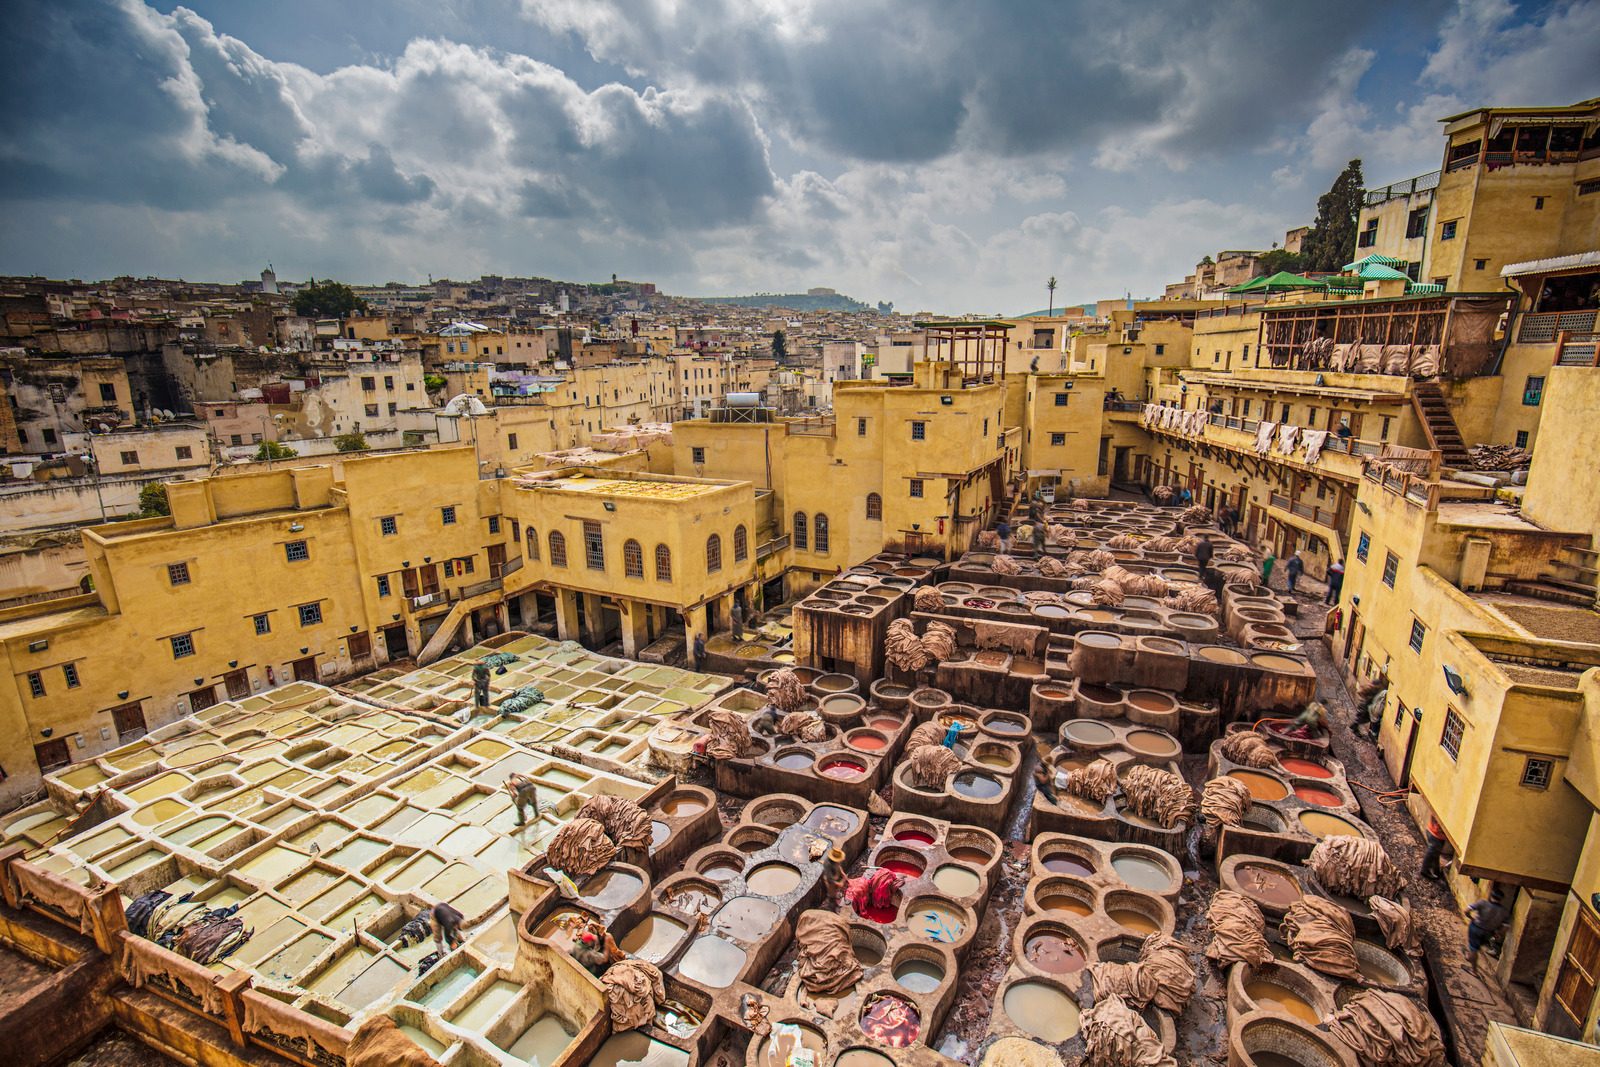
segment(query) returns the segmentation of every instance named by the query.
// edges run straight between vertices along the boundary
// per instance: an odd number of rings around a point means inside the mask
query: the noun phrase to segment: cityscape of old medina
[[[1600,1034],[1600,0],[1419,0],[1407,4],[1038,0],[281,0],[12,0],[0,64],[0,1063],[47,1067],[1597,1067]]]

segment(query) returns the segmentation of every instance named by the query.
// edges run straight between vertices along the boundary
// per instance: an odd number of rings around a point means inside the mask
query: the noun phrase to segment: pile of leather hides
[[[1364,899],[1374,895],[1397,898],[1406,882],[1377,840],[1359,837],[1338,835],[1323,838],[1316,845],[1306,863],[1322,887],[1334,894]]]
[[[1203,822],[1212,827],[1229,827],[1241,825],[1244,817],[1252,802],[1252,797],[1246,785],[1236,777],[1223,775],[1206,781],[1202,794],[1199,809],[1200,816]]]
[[[798,710],[806,704],[809,698],[805,685],[795,671],[790,668],[781,668],[774,672],[766,686],[767,697],[769,702],[781,711],[787,712]]]
[[[1354,980],[1362,979],[1354,949],[1354,927],[1350,915],[1335,903],[1320,897],[1304,897],[1288,909],[1280,927],[1281,934],[1290,947],[1294,960],[1324,974]]]
[[[1137,815],[1154,821],[1164,828],[1171,829],[1188,816],[1194,807],[1193,790],[1180,776],[1172,772],[1144,765],[1137,765],[1128,770],[1122,780],[1122,790],[1130,809]]]
[[[1423,954],[1419,925],[1409,904],[1378,895],[1367,898],[1367,905],[1374,915],[1389,947],[1414,957]]]
[[[963,764],[953,751],[938,744],[926,744],[911,753],[907,775],[911,782],[919,788],[928,789],[942,788],[949,775],[958,772]]]
[[[1435,1021],[1414,999],[1395,992],[1368,990],[1355,996],[1326,1019],[1332,1037],[1353,1051],[1358,1062],[1373,1067],[1444,1067],[1446,1062],[1443,1044]]]
[[[1214,894],[1206,914],[1212,931],[1212,940],[1205,954],[1221,966],[1240,961],[1259,968],[1272,962],[1274,957],[1265,935],[1265,919],[1258,905],[1244,894],[1223,889]]]
[[[547,848],[546,863],[572,877],[586,877],[595,873],[611,862],[617,854],[617,848],[607,835],[602,824],[593,819],[578,817],[563,825],[552,837]]]
[[[991,568],[994,573],[1005,575],[1014,575],[1020,573],[1021,569],[1020,563],[1010,555],[1001,554],[995,556],[991,562]]]
[[[744,716],[730,709],[719,709],[709,715],[707,722],[709,735],[705,750],[706,755],[714,759],[723,760],[741,758],[752,749],[748,723]]]
[[[1102,756],[1085,766],[1068,772],[1063,786],[1066,792],[1101,804],[1116,791],[1117,783],[1115,765]]]
[[[795,928],[795,939],[797,944],[799,977],[806,990],[815,996],[828,997],[843,997],[854,987],[862,975],[862,968],[854,953],[850,935],[850,925],[845,918],[833,912],[813,909],[802,913]]]
[[[1195,990],[1195,972],[1184,947],[1171,938],[1161,934],[1146,935],[1137,960],[1133,963],[1097,962],[1089,966],[1096,1001],[1107,995],[1116,995],[1140,1011],[1149,1004],[1179,1015]]]
[[[1261,735],[1252,730],[1239,730],[1225,735],[1219,744],[1219,753],[1232,762],[1249,767],[1282,769],[1276,754]]]
[[[588,818],[600,823],[608,837],[621,849],[649,847],[652,837],[652,825],[650,817],[638,803],[628,798],[606,794],[601,794],[586,800],[576,814],[576,818]]]
[[[1176,1060],[1166,1053],[1156,1032],[1116,994],[1108,994],[1081,1015],[1080,1025],[1086,1053],[1085,1063],[1090,1067],[1176,1067]]]
[[[661,971],[654,965],[638,958],[627,958],[611,965],[601,977],[610,1007],[612,1032],[619,1032],[646,1027],[654,1019],[658,1005],[665,1000],[665,988]]]
[[[914,610],[927,612],[942,611],[945,605],[943,596],[937,588],[932,586],[923,586],[916,590],[913,599]]]
[[[784,715],[778,724],[778,733],[805,742],[818,742],[826,739],[827,731],[825,721],[813,711],[793,711]]]

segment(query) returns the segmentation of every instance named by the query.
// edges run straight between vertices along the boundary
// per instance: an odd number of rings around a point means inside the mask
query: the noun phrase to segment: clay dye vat
[[[731,899],[717,911],[713,924],[716,933],[744,942],[754,942],[780,924],[783,914],[776,904],[764,898],[744,896]]]
[[[908,854],[886,854],[879,857],[879,865],[883,868],[901,875],[908,879],[913,879],[919,877],[925,869],[925,862]]]
[[[1056,853],[1046,857],[1042,864],[1045,869],[1051,873],[1087,876],[1094,874],[1095,868],[1086,860],[1076,855],[1068,853]]]
[[[893,840],[916,848],[931,848],[935,842],[933,835],[918,830],[907,829],[897,832]]]
[[[1141,937],[1158,932],[1159,928],[1156,922],[1141,912],[1130,908],[1115,908],[1107,910],[1107,915],[1111,920],[1124,928]]]
[[[1300,900],[1303,894],[1298,882],[1288,874],[1277,869],[1256,864],[1241,864],[1236,868],[1235,876],[1241,891],[1259,902],[1279,911],[1285,910]]]
[[[914,994],[926,994],[935,991],[942,982],[945,974],[944,969],[934,961],[913,957],[904,960],[895,966],[892,975],[898,984]]]
[[[1330,836],[1361,836],[1361,832],[1357,826],[1348,820],[1336,815],[1320,811],[1302,810],[1297,817],[1304,829],[1319,839]]]
[[[1295,757],[1280,757],[1279,763],[1287,773],[1295,776],[1326,779],[1331,778],[1335,775],[1332,770],[1317,762],[1307,759]]]
[[[1067,724],[1062,728],[1061,736],[1067,743],[1083,745],[1102,745],[1109,744],[1115,740],[1116,734],[1109,726],[1094,720],[1076,720]]]
[[[690,1060],[689,1053],[649,1037],[638,1030],[612,1035],[590,1061],[590,1067],[687,1067]]]
[[[1089,903],[1069,895],[1060,893],[1039,898],[1039,906],[1044,912],[1066,914],[1082,917],[1086,917],[1093,914],[1093,908]]]
[[[870,996],[860,1016],[860,1026],[864,1033],[890,1047],[901,1048],[909,1047],[917,1038],[921,1031],[921,1019],[919,1011],[910,1001],[891,993],[878,993]]]
[[[832,756],[825,759],[817,765],[817,772],[826,777],[843,781],[855,780],[865,776],[867,769],[866,764],[847,757]]]
[[[821,1032],[807,1025],[792,1023],[774,1023],[771,1033],[764,1039],[759,1056],[759,1067],[789,1067],[794,1054],[804,1049],[809,1051],[817,1064],[823,1063],[826,1050],[826,1038]]]
[[[1063,991],[1047,983],[1036,981],[1021,981],[1008,987],[1002,999],[1002,1006],[1013,1023],[1021,1029],[1049,1043],[1059,1043],[1070,1039],[1078,1033],[1080,1012],[1077,1003]]]
[[[799,871],[787,865],[778,863],[766,863],[758,866],[751,870],[746,878],[746,884],[750,892],[771,898],[780,897],[788,893],[800,884],[801,878]]]
[[[873,1050],[861,1048],[855,1048],[844,1051],[834,1062],[833,1067],[894,1067],[894,1061],[889,1057]]]
[[[643,886],[641,879],[625,870],[607,869],[599,872],[582,884],[580,894],[582,901],[595,909],[605,911],[623,906],[637,894]]]
[[[935,870],[933,876],[934,885],[943,893],[951,897],[962,898],[972,896],[978,892],[982,884],[980,876],[974,871],[964,866],[956,864],[944,864]]]
[[[931,941],[942,943],[952,943],[960,940],[965,930],[964,916],[957,910],[940,902],[929,900],[916,901],[908,911],[907,925],[914,931]]]
[[[1302,784],[1295,786],[1294,791],[1295,796],[1306,803],[1321,807],[1335,808],[1343,806],[1343,799],[1339,794],[1331,790],[1313,785]]]
[[[959,846],[948,849],[948,854],[951,859],[980,866],[988,863],[990,854],[981,849],[970,846]]]
[[[681,794],[675,794],[666,798],[660,809],[667,815],[675,817],[687,817],[697,815],[706,810],[708,806],[704,800],[698,796]]]
[[[810,767],[814,761],[814,756],[808,751],[790,751],[779,754],[774,760],[774,764],[778,767],[787,770],[803,770]]]
[[[830,805],[819,805],[811,811],[802,824],[806,828],[835,840],[841,839],[854,831],[858,823],[858,817],[848,810]]]
[[[1260,772],[1249,770],[1236,770],[1229,772],[1229,776],[1243,782],[1254,800],[1271,802],[1286,798],[1290,791],[1286,784],[1271,776]]]
[[[513,1057],[534,1067],[550,1067],[572,1041],[573,1035],[559,1016],[549,1013],[541,1016],[504,1048]]]
[[[1087,964],[1086,956],[1080,947],[1064,935],[1047,932],[1030,937],[1024,948],[1024,957],[1039,969],[1052,974],[1069,974],[1082,970]]]
[[[882,734],[874,730],[856,730],[845,736],[846,743],[851,747],[863,751],[880,751],[886,748],[889,740]]]
[[[480,993],[451,1021],[460,1028],[470,1031],[482,1032],[520,989],[520,985],[509,980],[499,979]]]
[[[1283,1012],[1311,1026],[1315,1026],[1321,1021],[1314,1007],[1298,994],[1283,986],[1264,979],[1256,979],[1245,984],[1244,989],[1247,996],[1261,1008]],[[1259,1063],[1259,1054],[1256,1058]]]
[[[1166,890],[1173,883],[1173,875],[1163,864],[1155,860],[1135,854],[1125,853],[1114,856],[1112,863],[1113,870],[1126,884],[1134,888],[1158,892]]]
[[[746,953],[742,948],[716,936],[702,936],[693,942],[677,964],[679,976],[713,989],[725,988],[737,980],[740,971],[746,963]]]
[[[963,772],[956,775],[951,785],[954,791],[964,796],[976,799],[991,799],[1000,795],[1004,787],[1000,781],[988,775],[974,772]]]
[[[652,912],[646,916],[618,943],[623,950],[650,963],[659,965],[669,954],[683,936],[687,928],[684,923],[670,916]]]
[[[1140,756],[1160,760],[1169,760],[1178,758],[1181,754],[1181,745],[1169,735],[1149,730],[1133,730],[1126,735],[1125,742],[1130,750]]]

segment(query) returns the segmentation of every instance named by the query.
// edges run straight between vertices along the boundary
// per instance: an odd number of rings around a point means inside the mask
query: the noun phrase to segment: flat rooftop
[[[674,500],[692,499],[723,489],[725,484],[584,477],[566,477],[528,483],[528,488],[606,496]]]
[[[1517,511],[1502,503],[1492,500],[1440,500],[1437,511],[1437,523],[1442,526],[1461,527],[1530,532],[1550,532],[1524,518]],[[1466,486],[1471,483],[1458,483]]]

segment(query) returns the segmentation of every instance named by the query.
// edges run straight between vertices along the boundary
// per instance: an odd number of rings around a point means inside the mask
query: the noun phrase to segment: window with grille
[[[34,672],[28,672],[27,678],[31,696],[35,698],[45,697],[46,691],[41,672]]]
[[[383,536],[392,536],[397,534],[397,517],[393,516],[380,517],[380,531]]]
[[[255,635],[260,636],[269,634],[271,630],[270,619],[267,614],[263,613],[251,616]],[[380,595],[388,595],[384,591],[385,578],[380,578]]]
[[[1391,551],[1386,552],[1382,578],[1383,584],[1392,589],[1395,587],[1398,564],[1398,557]]]
[[[829,521],[826,515],[818,512],[813,521],[813,539],[814,551],[820,554],[827,554],[829,550]]]
[[[657,581],[672,581],[672,576],[671,550],[665,544],[657,544],[655,551],[655,573]]]
[[[1426,634],[1426,627],[1418,620],[1414,619],[1410,632],[1409,647],[1414,652],[1420,654],[1422,650]]]
[[[175,453],[177,460],[188,460],[193,458],[192,446],[176,446]]]
[[[1058,392],[1054,394],[1054,406],[1064,407],[1068,406],[1070,394],[1065,392]]]
[[[137,465],[138,461],[138,455],[136,451],[122,451],[120,455],[121,461],[123,465]]]
[[[1359,533],[1356,549],[1356,556],[1359,561],[1366,562],[1368,558],[1370,547],[1370,538],[1369,534],[1365,532]]]
[[[297,611],[300,625],[304,627],[318,624],[323,621],[322,610],[319,602],[297,606]]]
[[[1600,976],[1600,924],[1587,908],[1580,906],[1576,913],[1576,918],[1558,974],[1555,989],[1555,999],[1576,1025],[1581,1027],[1588,1015]]]
[[[443,570],[445,578],[452,578],[456,576],[456,569],[454,561],[446,559],[443,564]]]
[[[1395,715],[1393,722],[1394,726],[1398,728],[1403,722],[1408,710],[1405,704],[1397,699]]]
[[[588,569],[600,571],[605,570],[603,536],[600,524],[592,521],[583,521],[583,534],[586,565]]]
[[[540,561],[540,543],[536,528],[532,526],[527,526],[525,534],[527,556],[530,561]]]
[[[169,639],[174,659],[187,657],[195,654],[195,647],[191,634],[183,634],[174,636]]]
[[[866,498],[866,519],[874,521],[882,521],[882,497],[876,493],[869,493]]]
[[[451,525],[456,523],[457,519],[457,512],[455,506],[442,506],[441,511],[442,525]]]
[[[1537,789],[1547,789],[1553,779],[1554,760],[1549,758],[1535,757],[1528,757],[1525,761],[1524,770],[1521,779],[1521,785]]]
[[[808,527],[806,513],[797,511],[793,517],[793,538],[794,548],[798,550],[806,550],[808,546]]]
[[[706,460],[705,451],[704,447],[695,446],[691,448],[691,462],[696,465],[703,465]]]
[[[909,482],[909,496],[913,498],[923,498],[923,479],[911,479]]]
[[[642,547],[636,540],[628,539],[623,546],[625,576],[632,578],[644,578]]]
[[[170,584],[174,586],[189,584],[191,580],[187,562],[169,563],[167,569]]]
[[[926,423],[922,421],[913,421],[911,424],[911,439],[919,441],[925,440],[926,434]]]
[[[309,560],[308,544],[305,540],[285,542],[285,550],[286,560],[290,562],[297,562]]]
[[[76,665],[71,663],[63,664],[63,672],[64,678],[67,688],[71,689],[80,687],[80,677]]]
[[[1453,708],[1447,710],[1441,734],[1440,745],[1449,754],[1453,760],[1458,759],[1461,744],[1464,734],[1465,722]]]
[[[553,566],[566,567],[567,563],[566,545],[564,535],[558,531],[552,531],[549,536],[549,550],[550,562]]]
[[[863,437],[867,436],[867,418],[857,418],[856,423],[857,437]]]
[[[1542,394],[1545,383],[1545,376],[1527,376],[1522,402],[1526,406],[1539,406],[1542,401]]]
[[[713,534],[708,537],[706,544],[706,564],[708,572],[716,572],[720,570],[722,564],[721,553],[721,540],[719,535]]]
[[[1052,432],[1050,435],[1050,444],[1053,446],[1064,446],[1066,434],[1063,432]]]
[[[733,538],[734,561],[739,562],[748,559],[748,536],[746,527],[741,524],[735,527]]]
[[[500,534],[501,521],[499,516],[488,516],[488,530],[490,534],[495,535]]]

